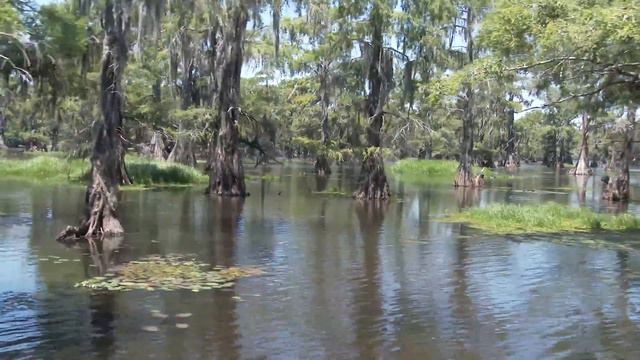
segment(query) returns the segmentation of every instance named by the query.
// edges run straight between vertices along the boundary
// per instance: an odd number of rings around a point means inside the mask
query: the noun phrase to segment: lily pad
[[[164,257],[156,255],[132,261],[119,267],[118,271],[111,273],[106,277],[102,275],[79,283],[76,285],[93,289],[113,291],[139,289],[150,291],[160,290],[167,291],[182,289],[196,292],[229,287],[233,286],[236,279],[244,277],[262,275],[262,270],[256,268],[234,267],[227,268],[217,267],[212,270],[207,270],[211,266],[198,261],[193,257],[177,255],[168,255]]]

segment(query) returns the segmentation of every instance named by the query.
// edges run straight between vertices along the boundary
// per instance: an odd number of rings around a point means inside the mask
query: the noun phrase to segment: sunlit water
[[[295,164],[248,171],[278,176],[274,181],[255,180],[248,183],[251,194],[244,202],[205,197],[200,189],[168,191],[128,191],[121,193],[120,214],[127,233],[121,243],[106,243],[102,255],[91,255],[85,248],[67,248],[52,240],[64,226],[79,222],[84,189],[80,187],[46,186],[14,181],[0,181],[0,357],[71,358],[329,358],[537,359],[544,358],[640,358],[640,261],[635,244],[638,234],[504,237],[483,235],[462,225],[439,222],[441,215],[470,206],[484,206],[492,202],[529,202],[552,201],[610,212],[619,211],[640,212],[634,201],[626,209],[612,208],[599,201],[598,178],[589,180],[584,191],[579,191],[575,179],[539,168],[523,168],[514,181],[503,181],[481,191],[455,192],[448,184],[414,185],[392,181],[393,200],[383,206],[313,193],[326,187],[310,174],[311,165]],[[230,290],[98,292],[74,287],[76,283],[104,271],[109,267],[151,254],[192,253],[210,265],[262,267],[266,275],[241,279]],[[351,192],[357,174],[351,169],[338,170],[327,186]],[[175,313],[192,313],[186,329],[176,328]],[[152,310],[170,315],[164,320],[152,316]],[[584,239],[598,240],[598,246],[584,246]],[[158,332],[143,331],[144,326],[158,326]]]

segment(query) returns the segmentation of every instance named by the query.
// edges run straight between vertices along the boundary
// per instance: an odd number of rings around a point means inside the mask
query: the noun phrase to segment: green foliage
[[[18,12],[14,8],[9,0],[0,0],[0,32],[10,34],[14,34],[21,30],[21,24]],[[0,34],[0,40],[7,40],[2,38]]]
[[[640,219],[628,214],[618,215],[599,214],[585,208],[571,208],[554,203],[546,203],[531,205],[493,204],[485,208],[465,209],[462,213],[448,215],[445,220],[451,222],[461,222],[466,223],[470,226],[494,234],[503,234],[581,232],[604,230],[611,231],[627,231],[640,229]]]
[[[88,39],[86,30],[87,24],[86,18],[79,17],[74,14],[69,12],[63,5],[55,4],[42,6],[39,11],[40,19],[44,33],[47,50],[51,52],[56,58],[73,58],[81,56],[84,52],[86,48]]]
[[[13,148],[22,147],[27,147],[31,144],[37,144],[46,145],[49,141],[49,137],[45,134],[39,131],[21,131],[18,129],[13,129],[5,134],[5,141],[6,145]]]

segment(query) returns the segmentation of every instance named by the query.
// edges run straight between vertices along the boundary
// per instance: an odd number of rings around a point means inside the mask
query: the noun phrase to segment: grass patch
[[[0,177],[5,178],[16,178],[39,182],[74,183],[79,183],[90,170],[90,165],[88,161],[77,159],[70,160],[55,156],[47,155],[42,155],[26,159],[0,159]]]
[[[261,181],[263,180],[267,182],[272,182],[280,180],[280,176],[272,175],[249,175],[245,174],[245,180],[248,181]]]
[[[127,159],[127,168],[135,186],[177,185],[189,185],[206,183],[209,177],[198,170],[192,167],[170,162],[157,161],[153,161],[135,157],[131,157]]]
[[[408,159],[404,159],[394,163],[390,168],[391,173],[398,175],[409,176],[434,177],[450,177],[456,175],[458,167],[458,162],[449,160],[428,160]]]
[[[410,159],[404,159],[394,163],[390,167],[391,174],[402,178],[402,180],[410,182],[453,182],[458,172],[458,162],[451,160],[432,160]],[[496,180],[510,179],[512,175],[497,174],[492,170],[488,168],[484,168],[480,169],[474,166],[471,173],[477,175],[481,170],[485,176],[485,179],[498,179]]]
[[[331,196],[336,197],[351,197],[351,195],[341,191],[338,187],[333,186],[321,191],[313,191],[312,194],[319,195]]]
[[[90,160],[72,159],[66,159],[60,156],[46,154],[29,158],[15,159],[0,159],[0,178],[14,178],[37,182],[52,183],[84,184],[90,172]],[[134,156],[127,156],[126,160],[129,173],[134,183],[133,187],[166,186],[185,186],[204,183],[208,182],[208,177],[195,168],[175,163],[148,160]]]
[[[494,234],[522,234],[545,233],[578,232],[584,232],[604,230],[609,231],[627,231],[640,229],[640,219],[628,214],[617,215],[603,214],[596,213],[588,209],[578,208],[571,208],[551,202],[537,205],[493,204],[485,208],[479,208],[467,209],[460,213],[448,215],[444,220],[448,222],[461,222],[466,223],[470,226]]]

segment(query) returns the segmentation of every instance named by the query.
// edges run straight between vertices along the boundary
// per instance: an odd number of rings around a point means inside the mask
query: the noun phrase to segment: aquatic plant
[[[196,292],[233,286],[235,280],[243,277],[261,275],[262,271],[256,268],[243,268],[237,267],[223,268],[217,267],[212,270],[206,270],[211,266],[198,261],[193,258],[182,255],[170,255],[166,256],[151,256],[125,264],[116,271],[102,276],[98,276],[78,283],[75,287],[84,287],[92,289],[114,291],[143,290],[162,290],[169,291],[182,289]]]
[[[568,207],[552,202],[542,204],[530,205],[502,204],[492,204],[484,208],[475,208],[467,209],[459,213],[447,215],[443,220],[449,222],[460,222],[465,223],[472,227],[495,234],[549,233],[572,232],[583,232],[603,230],[612,231],[626,231],[640,229],[640,219],[628,214],[616,215],[596,213],[589,209]]]

